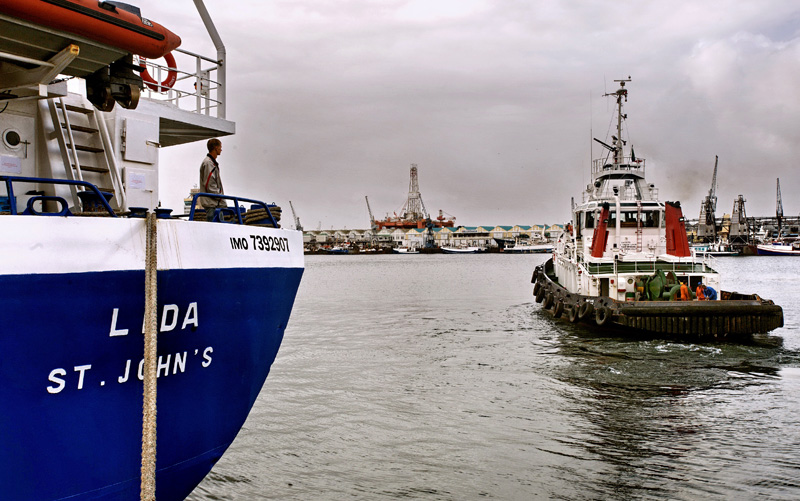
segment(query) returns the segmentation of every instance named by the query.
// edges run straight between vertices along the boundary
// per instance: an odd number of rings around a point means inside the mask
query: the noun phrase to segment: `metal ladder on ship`
[[[125,195],[109,134],[104,121],[98,115],[98,111],[91,106],[78,106],[65,103],[63,98],[49,100],[48,104],[66,173],[67,179],[74,181],[87,181],[84,177],[84,173],[90,173],[100,180],[95,183],[101,191],[110,193],[114,196],[109,202],[113,209],[120,210],[125,207]],[[74,206],[81,207],[77,187],[70,185]],[[80,151],[96,161],[96,165],[81,164]],[[78,144],[76,137],[79,133],[82,144]],[[74,123],[79,121],[86,125]]]
[[[637,200],[637,220],[636,237],[637,241],[636,246],[636,251],[640,253],[642,250],[642,239],[643,235],[642,224],[642,205],[640,200]]]

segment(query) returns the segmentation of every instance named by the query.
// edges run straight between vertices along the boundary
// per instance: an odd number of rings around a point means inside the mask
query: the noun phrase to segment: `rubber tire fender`
[[[576,305],[572,305],[571,307],[567,309],[567,319],[568,319],[570,323],[576,323],[579,321],[578,312],[578,306]]]
[[[545,287],[540,287],[540,288],[538,292],[535,297],[535,299],[537,303],[541,303],[543,300],[545,296]]]
[[[533,295],[536,296],[538,295],[539,291],[541,288],[542,287],[540,283],[537,281],[534,286],[533,291]]]
[[[562,300],[558,300],[555,304],[553,311],[553,314],[554,318],[560,318],[562,315],[564,311],[565,307],[564,308],[564,303]]]
[[[549,292],[547,294],[543,304],[544,309],[549,309],[553,306],[555,301],[555,297],[553,293]]]
[[[611,312],[609,308],[602,306],[597,308],[595,312],[595,320],[598,326],[602,326],[608,323],[611,318]]]
[[[589,302],[583,302],[578,309],[578,320],[583,321],[588,319],[592,315],[593,311],[593,304]]]

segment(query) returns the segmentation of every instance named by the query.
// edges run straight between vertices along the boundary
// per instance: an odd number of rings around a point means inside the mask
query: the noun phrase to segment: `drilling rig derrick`
[[[382,220],[374,220],[370,212],[370,218],[374,225],[373,227],[378,229],[387,228],[403,228],[407,229],[414,228],[422,229],[430,225],[434,227],[453,227],[455,223],[455,217],[444,218],[441,210],[437,219],[431,220],[423,201],[419,190],[419,186],[417,164],[411,164],[408,197],[400,212],[399,217],[396,213],[392,216],[388,216]],[[368,210],[369,204],[367,199]]]

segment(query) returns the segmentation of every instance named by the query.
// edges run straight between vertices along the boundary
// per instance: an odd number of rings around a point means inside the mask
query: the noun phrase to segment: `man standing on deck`
[[[685,281],[680,283],[680,300],[685,301],[691,301],[692,298],[690,290]]]
[[[217,158],[221,153],[222,149],[221,140],[214,138],[208,140],[207,145],[208,153],[201,163],[200,172],[200,181],[201,191],[207,193],[220,194],[224,194]],[[198,202],[206,211],[206,216],[208,222],[213,220],[215,209],[227,207],[225,199],[206,197],[199,197]]]

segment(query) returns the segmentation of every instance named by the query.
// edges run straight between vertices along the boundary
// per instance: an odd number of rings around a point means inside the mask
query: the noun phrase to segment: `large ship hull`
[[[6,294],[0,308],[5,333],[0,339],[0,399],[4,404],[0,419],[0,481],[5,499],[138,499],[140,487],[143,388],[141,366],[144,349],[143,326],[145,298],[145,219],[10,216],[2,218],[0,285]],[[302,242],[299,232],[254,227],[173,220],[158,220],[158,348],[156,494],[158,499],[183,499],[199,483],[235,438],[263,385],[280,346],[303,271]]]
[[[557,282],[552,259],[534,269],[533,279],[535,301],[542,303],[545,310],[550,310],[555,317],[574,323],[585,322],[590,325],[648,335],[673,336],[695,340],[738,340],[750,338],[754,334],[766,333],[783,326],[783,313],[781,307],[756,295],[722,291],[721,300],[707,301],[647,301],[643,300],[621,301],[605,296],[590,296],[572,293]]]

